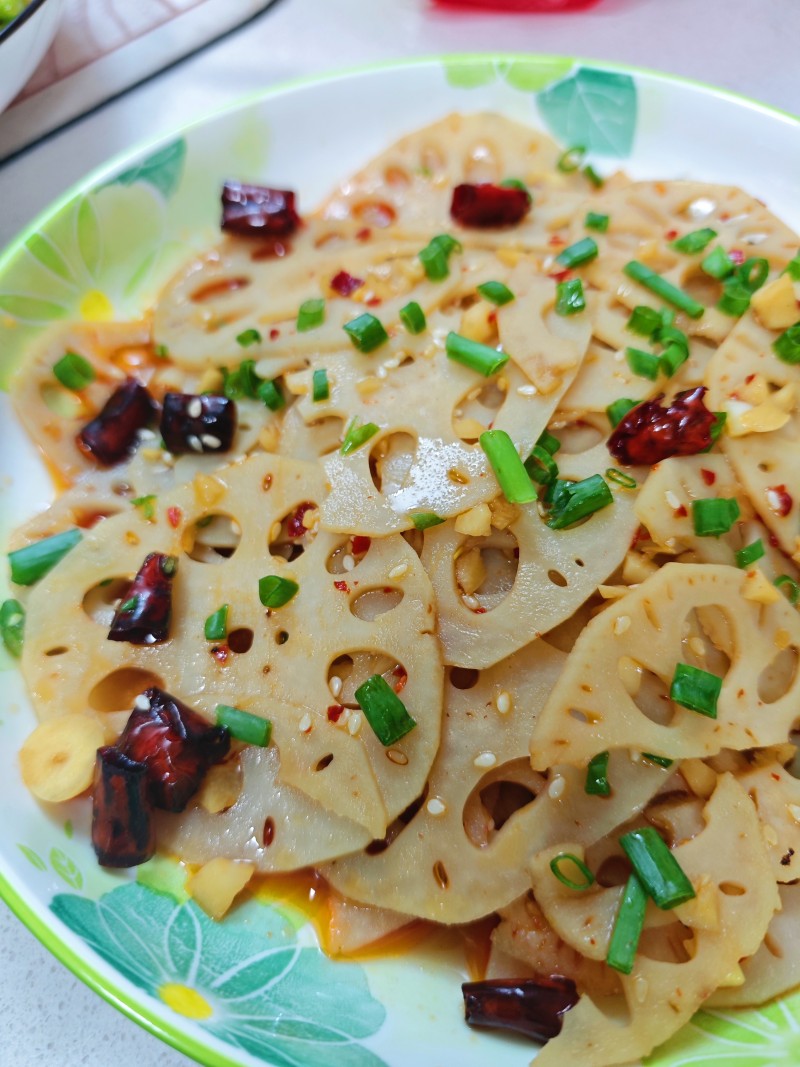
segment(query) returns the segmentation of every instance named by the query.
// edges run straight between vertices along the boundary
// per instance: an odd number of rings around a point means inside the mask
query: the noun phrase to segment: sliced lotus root
[[[626,753],[613,758],[626,785],[614,797],[600,805],[584,791],[584,775],[572,768],[552,770],[548,779],[531,771],[524,749],[531,725],[563,666],[564,656],[542,641],[534,644],[483,673],[451,669],[445,688],[445,721],[441,748],[417,811],[392,828],[386,840],[325,867],[322,871],[337,890],[356,900],[446,923],[468,922],[507,904],[526,890],[525,858],[566,833],[577,833],[587,844],[603,836],[646,804],[664,780],[664,771],[651,765],[630,766]]]
[[[600,750],[626,747],[670,758],[704,757],[728,748],[737,750],[782,743],[797,719],[800,678],[796,669],[782,687],[765,690],[763,681],[776,659],[800,648],[800,617],[784,598],[768,605],[744,599],[746,574],[727,566],[669,563],[589,623],[575,645],[564,670],[538,720],[531,739],[532,766],[542,770],[555,762],[586,763]],[[679,662],[715,674],[723,680],[714,718],[669,701],[669,690]],[[708,641],[693,642],[690,625],[698,615],[704,625]]]
[[[438,632],[446,662],[473,668],[488,667],[569,618],[622,563],[639,524],[635,512],[636,492],[611,481],[613,503],[571,528],[556,530],[549,528],[535,503],[520,507],[501,543],[496,533],[487,538],[474,538],[458,532],[452,522],[427,530],[422,560],[434,586],[439,613]],[[574,456],[558,453],[559,477],[578,480],[602,471],[610,459],[603,443]],[[460,561],[467,553],[477,553],[494,572],[475,591],[465,592],[460,580]],[[497,574],[498,553],[505,559],[504,572]]]
[[[152,522],[136,512],[114,516],[86,533],[83,540],[33,589],[22,665],[35,707],[43,719],[82,708],[86,692],[91,707],[112,712],[129,710],[135,694],[157,683],[209,718],[219,702],[270,718],[281,759],[281,781],[295,785],[328,810],[366,826],[375,838],[421,792],[438,746],[441,715],[441,669],[430,586],[415,553],[401,537],[374,541],[343,578],[327,569],[342,539],[328,534],[301,533],[295,540],[297,556],[289,562],[278,552],[284,520],[304,504],[316,505],[324,496],[325,485],[317,468],[264,454],[231,466],[215,476],[222,489],[214,503],[199,503],[192,486],[160,499]],[[385,750],[366,723],[330,722],[329,666],[341,656],[374,653],[405,672],[404,702],[418,724],[397,744]],[[94,589],[119,598],[149,551],[179,556],[169,640],[148,648],[106,639],[107,621],[95,621],[90,608]],[[258,580],[268,574],[297,581],[300,591],[282,608],[266,612],[259,601]],[[229,602],[228,644],[221,648],[203,638],[204,619]],[[376,590],[391,590],[391,606],[375,618],[367,596]],[[169,508],[180,509],[177,529],[169,522]]]
[[[741,958],[756,952],[781,901],[765,853],[758,816],[751,801],[730,774],[723,776],[704,810],[706,826],[697,836],[674,847],[671,852],[696,889],[697,898],[667,913],[648,903],[643,932],[631,975],[620,975],[623,1001],[606,1000],[586,990],[574,1008],[564,1014],[561,1034],[546,1045],[536,1058],[541,1067],[554,1067],[570,1061],[590,1067],[604,1067],[636,1061],[676,1032],[736,968]],[[570,942],[586,944],[581,926],[590,907],[594,934],[591,954],[604,959],[622,889],[597,887],[577,894],[558,883],[548,867],[552,849],[535,861],[534,887],[545,916],[560,934],[570,933]],[[578,853],[571,843],[563,849]],[[619,1016],[627,1017],[625,1026],[619,1024]]]
[[[750,311],[737,324],[708,367],[709,404],[727,413],[731,425],[721,439],[723,450],[764,522],[778,539],[782,548],[790,555],[798,552],[798,525],[800,521],[800,466],[796,461],[800,444],[800,412],[798,408],[800,385],[800,367],[781,361],[771,348],[779,333],[763,327]]]
[[[761,821],[775,880],[780,883],[792,882],[800,877],[800,782],[778,762],[753,768],[737,775],[737,779],[753,801]],[[787,657],[787,668],[797,670],[796,654]]]

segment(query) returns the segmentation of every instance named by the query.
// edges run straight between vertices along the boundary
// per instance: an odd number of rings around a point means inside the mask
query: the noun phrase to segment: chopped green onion
[[[787,265],[782,273],[787,273],[792,281],[800,281],[800,251]]]
[[[268,408],[274,412],[279,410],[285,406],[285,399],[276,382],[277,381],[264,381],[260,383],[257,389],[257,396],[265,405]]]
[[[313,371],[312,378],[312,402],[318,402],[329,399],[330,393],[330,389],[326,368],[317,368]]]
[[[656,765],[666,769],[673,765],[674,760],[664,757],[649,753],[642,753],[643,758]]]
[[[585,785],[585,792],[590,795],[609,796],[611,792],[611,787],[607,777],[609,757],[609,751],[605,750],[593,757],[588,764]]]
[[[413,335],[419,334],[425,330],[427,324],[424,312],[420,305],[416,301],[411,301],[399,310],[399,314],[400,320],[408,332]]]
[[[628,347],[625,352],[626,360],[632,372],[636,375],[654,381],[658,378],[661,368],[660,357],[654,353],[632,347]]]
[[[634,400],[627,398],[619,398],[606,407],[606,413],[613,428],[617,426],[621,420],[630,410],[638,405],[642,401]]]
[[[647,898],[644,888],[635,873],[630,874],[622,896],[612,932],[605,962],[617,971],[629,975],[632,971],[639,942],[644,924]]]
[[[451,331],[447,334],[445,347],[447,357],[487,377],[494,375],[508,362],[509,356],[491,347],[472,340]]]
[[[620,842],[646,892],[660,909],[669,910],[697,896],[692,885],[662,837],[651,825],[622,835]]]
[[[671,324],[664,324],[656,331],[655,338],[656,341],[663,346],[675,345],[686,353],[687,358],[689,354],[689,340],[686,334]]]
[[[403,703],[383,676],[376,673],[356,689],[354,696],[376,736],[384,747],[394,744],[411,731],[416,725],[416,721],[408,712]]]
[[[417,530],[424,530],[444,523],[445,519],[432,512],[419,512],[411,515],[414,526]]]
[[[634,489],[638,486],[636,480],[630,475],[616,468],[610,467],[605,472],[606,479],[627,489]]]
[[[800,584],[787,574],[782,574],[774,580],[775,587],[783,591],[790,604],[797,605],[800,595]]]
[[[546,448],[536,445],[525,462],[524,468],[529,479],[543,486],[547,486],[553,483],[558,476],[558,467],[550,452]]]
[[[204,626],[204,635],[207,640],[218,641],[224,640],[227,634],[227,621],[229,609],[229,604],[224,604],[206,618]]]
[[[547,430],[543,430],[535,445],[544,449],[553,457],[561,449],[561,443],[558,438],[551,434]]]
[[[667,377],[672,377],[677,371],[688,359],[688,351],[677,344],[670,344],[661,354],[659,358],[659,367],[661,372]]]
[[[711,424],[710,433],[712,441],[712,445],[719,440],[727,421],[727,412],[714,412],[715,418],[715,422]],[[710,450],[711,445],[708,449],[703,451]]]
[[[313,298],[305,301],[301,304],[298,313],[296,323],[296,328],[298,332],[307,332],[319,326],[324,322],[325,312],[325,301],[321,298]]]
[[[528,193],[529,198],[531,198],[529,190],[527,186],[522,180],[511,177],[503,180],[499,183],[501,187],[508,188],[515,188]]]
[[[567,269],[571,269],[593,260],[598,254],[598,246],[592,237],[586,237],[562,250],[556,258],[556,262]]]
[[[243,361],[234,372],[223,368],[223,393],[229,399],[237,400],[243,397],[255,398],[258,394],[260,380],[255,371],[255,360],[249,359]]]
[[[773,342],[772,348],[776,355],[784,362],[788,364],[796,364],[800,363],[800,321],[790,327]]]
[[[736,563],[739,568],[745,569],[765,555],[765,549],[762,540],[759,538],[736,552]]]
[[[260,343],[262,341],[262,337],[259,331],[254,328],[250,328],[237,335],[236,340],[239,345],[243,347],[248,347],[254,344]]]
[[[646,305],[639,305],[634,308],[626,324],[626,329],[639,335],[651,338],[663,327],[663,321],[660,312]]]
[[[566,149],[557,161],[557,169],[563,173],[573,173],[580,167],[588,149],[583,145],[576,145]]]
[[[11,571],[11,580],[18,585],[32,585],[46,574],[83,538],[79,528],[72,528],[9,553],[8,557]]]
[[[272,725],[270,720],[262,718],[232,706],[221,704],[216,706],[216,725],[227,728],[231,736],[245,743],[265,748],[270,742]]]
[[[613,497],[607,484],[598,473],[580,481],[569,483],[563,483],[563,488],[556,499],[546,524],[553,529],[563,529],[613,503]]]
[[[735,265],[723,248],[717,245],[702,261],[701,268],[705,273],[718,280],[723,280],[734,272]]]
[[[528,475],[514,443],[506,431],[500,430],[489,430],[480,435],[479,442],[488,459],[505,497],[511,503],[521,504],[530,502],[538,497],[537,491]]]
[[[561,316],[569,316],[585,310],[586,304],[582,282],[578,277],[557,283],[556,288],[556,297],[555,312]]]
[[[149,494],[135,498],[131,501],[132,505],[141,509],[142,516],[146,521],[150,522],[154,519],[155,513],[155,507],[157,496],[153,494]]]
[[[156,344],[154,347],[154,353],[157,358],[163,359],[167,359],[169,356],[169,349],[167,345],[163,344]]]
[[[578,857],[571,853],[559,853],[550,860],[550,868],[555,877],[565,886],[572,890],[582,891],[591,887],[595,881],[594,876],[586,864]],[[577,881],[565,874],[561,868],[565,863],[576,867],[582,877],[582,881]]]
[[[605,180],[594,168],[591,164],[584,165],[584,167],[582,172],[595,188],[601,188],[605,184]]]
[[[717,236],[717,231],[707,227],[690,232],[671,242],[671,247],[680,252],[686,254],[696,254],[704,250],[711,241]]]
[[[718,498],[716,499],[701,499],[692,501],[692,516],[695,535],[700,537],[711,536],[718,537],[723,534],[728,533],[741,514],[737,500],[733,498]]]
[[[379,432],[379,427],[375,424],[370,422],[362,424],[358,418],[354,417],[348,426],[340,451],[342,455],[349,455],[361,447],[372,437]]]
[[[381,321],[370,313],[365,313],[344,325],[344,329],[350,337],[353,344],[357,350],[365,354],[370,353],[388,341],[388,335]]]
[[[733,317],[738,317],[745,313],[750,305],[751,293],[736,276],[726,280],[723,286],[722,294],[716,305],[721,312]]]
[[[736,276],[745,289],[752,294],[765,283],[769,273],[769,264],[766,258],[759,257],[751,257],[744,261],[735,271]]]
[[[625,265],[623,272],[629,277],[668,303],[687,314],[690,318],[699,319],[704,313],[705,309],[703,305],[696,301],[689,295],[643,264],[634,260]]]
[[[442,234],[435,237],[418,254],[428,279],[434,281],[441,281],[449,275],[449,258],[452,252],[462,252],[462,245],[450,235]]]
[[[133,596],[120,604],[119,611],[123,613],[134,611],[137,607],[138,603],[138,596]]]
[[[96,377],[94,369],[90,363],[82,356],[69,350],[53,365],[53,373],[57,380],[66,388],[73,391],[80,391],[90,384]]]
[[[282,607],[290,601],[299,591],[299,585],[295,581],[275,575],[267,575],[258,580],[259,598],[262,605],[268,608],[275,609]]]
[[[598,232],[606,233],[608,229],[610,221],[610,215],[592,212],[588,212],[585,217],[584,224],[585,228]]]
[[[7,599],[0,606],[0,639],[10,654],[18,659],[21,655],[24,635],[25,613],[21,603],[15,599]]]
[[[488,281],[477,286],[477,291],[488,300],[498,306],[502,306],[514,300],[516,295],[503,283],[498,281]]]
[[[712,718],[717,718],[717,703],[722,685],[722,678],[698,668],[682,663],[677,663],[670,689],[670,699],[681,706]]]

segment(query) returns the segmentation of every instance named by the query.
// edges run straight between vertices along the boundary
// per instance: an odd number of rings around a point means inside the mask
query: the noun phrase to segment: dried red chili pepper
[[[676,455],[693,455],[704,451],[712,445],[711,429],[717,417],[703,405],[706,388],[701,386],[678,393],[667,407],[661,407],[662,394],[633,408],[624,415],[608,440],[609,452],[620,462],[627,465],[654,464]]]
[[[136,645],[151,645],[167,639],[168,634],[172,601],[171,583],[177,567],[177,557],[151,552],[146,558],[122,600],[115,613],[108,635],[108,640],[123,641]]]
[[[76,440],[80,449],[103,465],[110,466],[126,458],[135,447],[139,430],[147,426],[157,411],[156,404],[145,387],[135,379],[129,378],[111,394],[101,410],[78,434]]]
[[[526,190],[511,186],[503,186],[492,183],[482,183],[476,184],[464,183],[454,187],[451,205],[451,217],[463,226],[476,228],[510,226],[520,222],[531,208],[531,196]]]
[[[166,447],[172,454],[203,453],[220,453],[230,450],[237,425],[237,412],[236,403],[227,397],[216,395],[196,395],[170,392],[164,395],[160,431]]]
[[[114,747],[108,746],[97,750],[93,790],[92,843],[100,865],[112,867],[131,867],[145,862],[155,854],[155,833],[151,806],[148,797],[147,767]]]
[[[262,237],[266,235],[274,237],[286,237],[295,232],[301,222],[295,206],[295,192],[288,190],[282,190],[232,181],[224,182],[222,193],[222,230],[242,236]]]
[[[364,285],[364,281],[349,274],[347,271],[341,270],[331,279],[330,288],[342,297],[348,297]]]
[[[574,981],[561,976],[552,976],[533,979],[507,980],[492,980],[464,983],[462,989],[465,1005],[465,1017],[468,1025],[510,1030],[544,1042],[560,1034],[564,1014],[578,1003],[579,996]]]

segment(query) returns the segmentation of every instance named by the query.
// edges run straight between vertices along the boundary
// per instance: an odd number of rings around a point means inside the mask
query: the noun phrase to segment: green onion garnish
[[[610,467],[605,472],[605,476],[606,480],[617,484],[626,489],[631,490],[637,488],[637,482],[633,477],[622,471],[616,468]]]
[[[751,257],[744,261],[735,271],[736,276],[747,291],[753,293],[766,282],[769,272],[769,264],[766,258],[759,257]]]
[[[598,232],[604,233],[608,230],[610,219],[610,215],[592,212],[588,212],[585,217],[584,224],[585,228]]]
[[[340,451],[342,455],[349,455],[358,449],[379,431],[379,427],[375,424],[370,422],[362,424],[358,418],[354,417],[348,426]]]
[[[370,353],[388,341],[388,335],[381,321],[370,313],[365,313],[343,325],[353,344],[357,350],[365,354]]]
[[[536,443],[537,446],[542,448],[548,452],[552,457],[561,449],[561,441],[545,429],[541,434]]]
[[[783,273],[787,273],[793,281],[800,281],[800,251],[789,262],[782,272]]]
[[[588,764],[585,783],[585,792],[590,795],[609,796],[611,792],[611,787],[607,777],[609,757],[609,751],[605,750],[593,757]]]
[[[399,310],[399,316],[402,323],[408,332],[413,335],[417,335],[424,331],[427,324],[424,312],[420,305],[416,301],[411,301]]]
[[[649,753],[642,753],[643,758],[663,768],[668,768],[673,765],[674,760],[664,757]]]
[[[227,634],[227,621],[229,609],[229,604],[224,604],[206,618],[204,626],[204,635],[207,640],[218,641],[224,640]]]
[[[564,885],[571,890],[583,891],[591,887],[595,881],[594,875],[583,861],[573,853],[560,853],[551,859],[550,868],[555,877]],[[574,866],[583,878],[580,882],[566,875],[561,868],[566,864]]]
[[[628,411],[637,406],[642,401],[633,400],[629,398],[619,398],[606,407],[606,413],[611,424],[615,428]]]
[[[727,412],[714,412],[715,418],[715,422],[710,425],[710,433],[712,441],[712,445],[704,451],[709,451],[711,447],[718,441],[724,429],[727,419]]]
[[[791,605],[797,605],[800,595],[800,584],[790,576],[786,574],[782,574],[774,580],[774,585],[783,592]]]
[[[169,355],[169,349],[167,345],[163,344],[156,344],[154,347],[154,353],[157,358],[163,359],[167,359]]]
[[[639,305],[634,308],[626,324],[626,329],[639,335],[651,338],[662,328],[663,322],[660,312],[646,305]]]
[[[661,368],[660,357],[654,353],[636,348],[630,347],[625,350],[626,360],[632,372],[636,375],[654,381],[658,378]]]
[[[634,260],[625,265],[623,272],[629,277],[668,303],[687,314],[690,318],[699,319],[704,313],[705,309],[703,305],[696,301],[689,295],[640,262]]]
[[[427,278],[433,281],[441,281],[449,275],[449,258],[453,251],[459,252],[463,250],[461,243],[451,236],[446,234],[435,236],[417,255],[423,265]]]
[[[313,371],[312,378],[312,402],[318,402],[329,399],[330,393],[330,389],[326,368],[318,368]]]
[[[153,494],[137,497],[131,501],[132,505],[140,509],[143,517],[146,521],[150,522],[154,519],[155,513],[155,507],[157,496]]]
[[[500,430],[489,430],[480,435],[479,442],[488,459],[503,493],[509,502],[520,504],[527,503],[537,498],[537,491],[528,475],[514,443],[506,431]]]
[[[24,635],[25,613],[21,603],[15,599],[7,599],[0,606],[0,638],[10,654],[18,659],[21,655]]]
[[[506,178],[499,183],[501,187],[510,188],[515,188],[527,192],[530,198],[530,193],[528,187],[521,179],[513,178]]]
[[[411,515],[414,526],[417,530],[424,530],[444,523],[445,519],[432,512],[419,512]]]
[[[567,269],[571,269],[593,260],[598,254],[598,246],[592,237],[586,237],[563,249],[556,258],[556,262]]]
[[[546,524],[553,529],[563,529],[613,503],[613,497],[607,484],[599,473],[573,483],[566,482],[558,483],[562,488],[555,498],[553,507]]]
[[[253,398],[257,396],[260,380],[255,371],[255,363],[253,359],[244,360],[233,372],[223,368],[223,393],[229,399],[237,400],[243,397]]]
[[[416,722],[392,688],[382,675],[376,673],[356,689],[354,696],[376,736],[384,747],[392,745],[406,735],[416,726]]]
[[[325,315],[325,301],[321,298],[313,298],[305,301],[299,307],[296,323],[296,328],[298,332],[307,332],[319,326],[323,323]]]
[[[508,362],[509,355],[488,346],[464,337],[450,330],[446,338],[446,353],[447,357],[487,377],[494,375]]]
[[[725,281],[722,293],[716,305],[721,312],[733,317],[738,317],[745,313],[750,305],[751,293],[735,275]]]
[[[765,555],[765,549],[762,540],[759,538],[736,552],[736,563],[739,568],[745,569]]]
[[[498,281],[488,281],[477,286],[477,291],[488,300],[498,306],[502,306],[514,300],[516,295],[503,283]]]
[[[285,406],[285,399],[275,380],[261,382],[257,389],[257,397],[262,400],[266,407],[275,412]]]
[[[262,337],[259,331],[254,328],[250,328],[237,335],[236,340],[239,345],[243,347],[248,347],[254,344],[260,343],[262,341]]]
[[[723,248],[717,245],[702,261],[701,267],[704,272],[710,276],[718,280],[723,280],[734,272],[735,265]]]
[[[529,479],[543,486],[550,486],[558,476],[558,467],[549,450],[537,444],[525,462],[524,468]]]
[[[11,570],[11,580],[18,585],[32,585],[46,574],[83,538],[79,528],[72,528],[9,553],[8,557]]]
[[[684,707],[712,718],[717,718],[717,703],[722,685],[722,678],[698,668],[682,663],[677,663],[670,689],[670,699]]]
[[[790,327],[773,342],[772,348],[776,355],[784,362],[788,364],[796,364],[800,363],[800,321]]]
[[[696,254],[704,250],[707,246],[717,235],[716,231],[707,227],[690,232],[671,242],[671,247],[680,252],[686,254]]]
[[[227,728],[231,736],[245,743],[265,748],[270,742],[272,722],[232,706],[221,704],[216,706],[216,725]]]
[[[591,164],[587,164],[583,168],[582,172],[595,188],[600,188],[605,184],[605,180],[594,168]]]
[[[263,606],[272,609],[280,608],[287,604],[299,591],[299,586],[295,581],[275,575],[261,577],[258,584],[260,601]]]
[[[676,344],[671,344],[662,352],[659,358],[659,366],[661,373],[668,377],[672,377],[677,371],[688,359],[688,351],[681,346]]]
[[[84,357],[72,351],[68,351],[53,365],[53,373],[57,380],[66,388],[73,391],[80,391],[90,384],[96,377],[93,367]]]
[[[556,297],[555,310],[557,314],[565,317],[575,314],[584,310],[586,306],[582,282],[578,277],[557,283],[556,288]]]
[[[663,346],[675,345],[684,351],[688,358],[689,352],[689,341],[687,335],[682,331],[678,329],[671,324],[662,324],[656,332],[655,337],[656,341]]]
[[[620,842],[646,892],[660,909],[669,910],[695,897],[695,892],[690,881],[675,858],[664,840],[653,827],[649,826],[622,835]]]
[[[645,890],[636,874],[632,873],[628,878],[615,921],[605,962],[611,967],[624,974],[631,974],[644,922],[647,899]]]
[[[576,145],[566,149],[557,161],[557,169],[563,173],[573,173],[580,167],[588,149],[583,145]]]
[[[719,498],[717,499],[701,499],[692,501],[692,515],[694,531],[697,536],[711,536],[718,537],[728,532],[740,516],[740,509],[737,501],[733,498]]]

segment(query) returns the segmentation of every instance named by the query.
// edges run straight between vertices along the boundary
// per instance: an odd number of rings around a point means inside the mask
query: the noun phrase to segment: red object
[[[354,535],[351,540],[352,546],[352,551],[354,555],[361,555],[365,553],[369,550],[371,543],[371,538],[361,535]]]
[[[712,445],[711,428],[716,420],[715,414],[707,409],[702,402],[707,389],[703,386],[678,393],[666,409],[660,405],[662,394],[633,408],[623,416],[607,442],[613,458],[626,465],[652,465],[676,455],[693,455],[704,451]]]
[[[716,480],[716,472],[701,467],[700,472],[704,482],[708,487],[714,484]]]
[[[564,1014],[578,1002],[579,995],[574,982],[570,978],[555,975],[531,979],[490,980],[464,983],[462,987],[466,1022],[471,1026],[502,1029],[523,1034],[543,1043],[560,1033]]]
[[[149,553],[116,610],[108,635],[109,640],[126,642],[136,645],[149,646],[167,639],[172,605],[172,580],[177,567],[177,557],[156,553]]]
[[[97,750],[93,790],[92,843],[100,865],[125,869],[145,862],[155,854],[155,832],[151,808],[147,795],[147,766],[129,757],[112,745]]]
[[[146,427],[156,413],[156,405],[146,388],[133,378],[129,378],[113,392],[100,412],[77,435],[77,443],[83,452],[92,457],[102,465],[108,466],[118,463],[132,452],[137,442],[139,430]]]
[[[330,705],[327,710],[327,717],[329,721],[336,723],[344,712],[344,706],[340,705]]]
[[[393,684],[394,691],[398,694],[405,688],[408,680],[408,676],[407,672],[403,666],[399,665],[392,670],[392,675],[396,680]]]
[[[792,496],[788,492],[785,485],[781,485],[770,487],[767,491],[770,508],[780,517],[786,517],[791,511],[793,504]]]
[[[584,9],[593,6],[599,0],[433,0],[436,5],[451,8],[457,8],[478,9],[489,12],[532,13],[558,13]]]
[[[182,517],[182,509],[177,506],[170,506],[167,510],[167,518],[169,523],[173,528],[177,528],[180,524]]]
[[[348,297],[364,285],[364,281],[349,274],[349,273],[341,269],[332,279],[330,283],[331,288],[339,295],[343,297]]]
[[[484,183],[474,184],[464,183],[454,187],[451,205],[451,215],[454,220],[465,227],[476,228],[487,228],[509,226],[520,222],[530,209],[531,197],[527,191],[513,186],[503,186],[492,183]]]
[[[304,502],[297,507],[287,521],[287,535],[289,539],[296,540],[303,538],[309,531],[303,524],[303,520],[306,513],[315,509],[316,505],[309,502]]]
[[[334,580],[334,586],[338,591],[342,592],[349,593],[350,591],[348,584],[345,580]]]
[[[240,236],[265,237],[287,237],[294,233],[301,222],[295,206],[295,192],[288,190],[283,190],[229,181],[224,183],[221,197],[222,205],[221,229]]]
[[[225,452],[231,449],[237,424],[237,412],[236,403],[227,397],[209,394],[199,395],[169,392],[164,395],[160,427],[161,436],[168,451],[176,455],[193,453]]]

